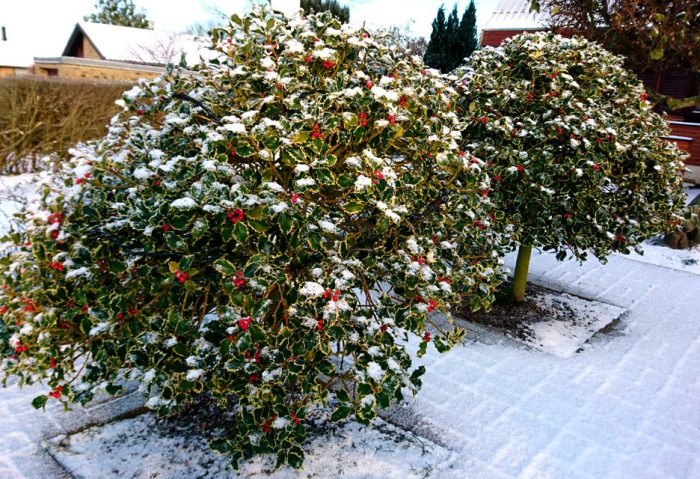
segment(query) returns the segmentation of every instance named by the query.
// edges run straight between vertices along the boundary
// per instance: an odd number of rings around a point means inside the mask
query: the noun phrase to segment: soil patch
[[[584,345],[595,334],[616,320],[625,312],[623,308],[563,293],[555,292],[539,286],[528,285],[526,302],[516,303],[505,301],[497,301],[488,312],[480,311],[473,314],[465,304],[460,313],[461,317],[470,322],[481,324],[525,343],[535,348],[563,358],[567,358],[584,349]]]

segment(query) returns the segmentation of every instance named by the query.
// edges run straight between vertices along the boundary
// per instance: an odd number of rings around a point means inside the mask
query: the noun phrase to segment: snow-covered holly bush
[[[558,259],[564,259],[569,254],[582,260],[589,251],[602,260],[613,251],[627,253],[645,238],[668,230],[668,226],[679,221],[679,206],[683,204],[681,184],[682,161],[676,146],[662,139],[669,131],[664,119],[653,111],[642,84],[633,73],[624,69],[622,58],[611,54],[598,45],[581,38],[566,38],[550,33],[517,35],[498,48],[486,48],[474,53],[465,66],[458,70],[461,114],[467,126],[463,146],[478,156],[489,160],[493,198],[508,219],[515,223],[516,238],[527,247],[534,246],[556,251]]]
[[[324,13],[290,21],[262,8],[214,33],[214,58],[193,71],[173,71],[129,91],[104,140],[75,150],[64,181],[47,183],[42,200],[24,215],[25,229],[11,236],[21,249],[1,260],[3,287],[0,302],[14,355],[3,362],[4,371],[28,383],[47,379],[50,389],[33,403],[88,401],[98,387],[117,392],[121,379],[138,380],[149,397],[148,405],[164,413],[204,392],[230,411],[227,432],[213,447],[232,456],[233,463],[257,453],[276,452],[279,463],[302,464],[305,415],[312,406],[331,403],[334,421],[351,416],[368,424],[377,409],[418,390],[424,367],[414,368],[407,348],[412,337],[420,355],[430,345],[443,352],[464,334],[458,329],[440,331],[430,318],[467,295],[475,308],[488,306],[500,277],[499,237],[490,228],[493,218],[483,162],[458,149],[460,123],[453,109],[457,94],[436,71],[423,69],[419,61]]]

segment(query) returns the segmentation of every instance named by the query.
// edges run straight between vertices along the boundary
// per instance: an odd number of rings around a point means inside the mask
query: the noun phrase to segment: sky
[[[8,40],[22,44],[31,49],[32,56],[58,56],[63,49],[76,22],[94,11],[95,0],[0,0],[0,26],[6,26]],[[429,38],[432,22],[440,5],[444,3],[448,14],[453,4],[457,2],[460,18],[469,0],[360,0],[341,0],[341,4],[349,5],[351,12],[351,24],[358,26],[376,27],[393,25],[408,26],[415,34]],[[250,9],[253,0],[133,0],[137,7],[142,8],[157,30],[182,31],[192,24],[198,22],[206,22],[216,16],[215,11],[243,14]],[[483,27],[499,0],[475,0],[479,30]]]

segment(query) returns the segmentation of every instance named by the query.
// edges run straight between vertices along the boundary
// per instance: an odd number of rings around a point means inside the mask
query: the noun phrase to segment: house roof
[[[83,35],[88,39],[102,57],[106,60],[158,65],[174,62],[179,62],[181,54],[185,54],[185,60],[189,66],[198,63],[201,56],[207,57],[211,56],[206,40],[195,36],[171,32],[85,22],[78,22],[63,52],[64,56],[69,55],[74,43]]]
[[[7,40],[9,41],[0,41],[0,66],[11,67],[15,67],[28,68],[33,62],[33,57],[30,46],[26,42]]]
[[[534,13],[530,11],[531,0],[501,0],[494,10],[483,30],[509,30],[513,29],[522,30],[539,30],[547,28],[547,21],[549,17],[545,12]]]

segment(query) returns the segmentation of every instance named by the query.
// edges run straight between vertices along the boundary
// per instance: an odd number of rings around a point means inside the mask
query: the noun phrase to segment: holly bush
[[[2,363],[5,374],[18,376],[22,384],[46,380],[51,390],[33,401],[37,408],[54,399],[66,403],[88,401],[98,388],[117,393],[123,379],[140,382],[151,407],[164,414],[204,392],[230,413],[225,435],[212,444],[215,449],[230,454],[233,463],[259,453],[277,453],[278,464],[302,465],[306,412],[315,405],[332,405],[334,421],[351,416],[368,424],[379,409],[419,389],[424,367],[414,367],[407,348],[410,336],[419,336],[419,355],[430,345],[443,352],[462,337],[462,330],[435,326],[432,316],[467,296],[475,309],[488,306],[500,279],[500,237],[491,227],[496,219],[490,198],[480,193],[489,186],[483,162],[458,149],[461,123],[453,110],[457,94],[435,70],[426,70],[418,60],[361,30],[351,29],[326,13],[288,20],[262,7],[243,18],[233,16],[229,27],[214,32],[212,59],[190,71],[168,70],[165,75],[127,91],[105,137],[97,143],[76,148],[62,180],[46,181],[40,202],[29,207],[10,239],[21,247],[0,262],[4,285],[0,301],[13,355]]]
[[[664,118],[653,112],[642,84],[633,73],[624,69],[622,58],[608,52],[598,45],[579,37],[569,38],[545,32],[517,35],[498,48],[488,47],[474,53],[457,74],[461,77],[456,84],[461,94],[460,109],[466,128],[462,145],[471,149],[474,154],[489,160],[494,202],[515,225],[515,237],[523,244],[555,251],[560,260],[569,254],[582,260],[589,251],[602,260],[613,251],[627,253],[644,239],[668,230],[669,226],[678,224],[683,203],[681,154],[675,145],[662,139],[669,131]]]

